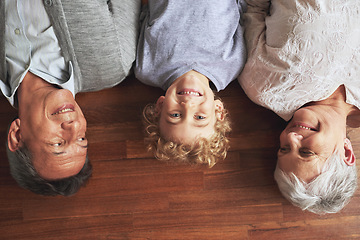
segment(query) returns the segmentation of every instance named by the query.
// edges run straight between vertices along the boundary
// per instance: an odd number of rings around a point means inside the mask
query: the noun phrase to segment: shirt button
[[[14,31],[15,34],[18,35],[20,34],[20,29],[18,28],[17,27]]]
[[[52,6],[53,2],[52,0],[44,0],[44,4],[49,7],[50,6]]]

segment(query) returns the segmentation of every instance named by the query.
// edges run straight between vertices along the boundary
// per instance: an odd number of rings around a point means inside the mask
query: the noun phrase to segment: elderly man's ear
[[[351,143],[349,139],[347,138],[345,138],[344,142],[345,158],[344,160],[347,165],[350,166],[354,165],[356,160]]]
[[[11,124],[9,128],[8,136],[7,140],[8,146],[10,151],[14,152],[22,146],[22,144],[20,132],[20,120],[21,119],[17,118]]]

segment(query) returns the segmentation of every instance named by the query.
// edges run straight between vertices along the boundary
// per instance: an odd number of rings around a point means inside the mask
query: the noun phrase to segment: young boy
[[[160,96],[156,104],[148,105],[144,110],[144,117],[148,125],[146,129],[150,139],[149,147],[158,159],[166,161],[197,163],[206,163],[211,167],[220,159],[224,159],[229,145],[226,135],[230,130],[229,121],[221,100],[215,98],[210,86],[217,91],[223,90],[230,82],[238,76],[244,65],[246,57],[241,20],[241,16],[246,6],[243,0],[230,0],[222,1],[210,0],[185,1],[167,0],[149,0],[143,8],[143,18],[138,47],[135,71],[136,76],[142,83],[163,88],[166,92],[165,96]]]

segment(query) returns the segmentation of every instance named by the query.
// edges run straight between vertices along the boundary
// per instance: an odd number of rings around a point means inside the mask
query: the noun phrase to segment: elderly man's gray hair
[[[69,196],[75,194],[80,188],[80,187],[85,185],[87,181],[90,177],[92,173],[92,167],[88,159],[88,157],[86,154],[86,161],[83,167],[78,174],[64,179],[49,181],[40,177],[34,167],[31,160],[31,154],[26,146],[22,147],[14,152],[10,151],[6,143],[7,154],[9,162],[11,174],[18,184],[20,186],[37,194],[54,196],[57,195]]]
[[[292,172],[288,174],[281,170],[277,164],[274,174],[274,177],[283,196],[294,205],[299,207],[303,210],[307,210],[317,214],[334,213],[339,211],[349,202],[357,187],[357,172],[356,165],[348,166],[338,152],[336,150],[327,160],[324,165],[320,175],[313,179],[309,184],[296,177]]]

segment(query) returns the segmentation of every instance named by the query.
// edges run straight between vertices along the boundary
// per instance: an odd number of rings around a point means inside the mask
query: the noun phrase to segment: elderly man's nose
[[[61,125],[63,129],[68,130],[73,130],[75,131],[79,129],[80,127],[80,122],[75,120],[70,120],[72,121],[67,121],[62,123]]]

